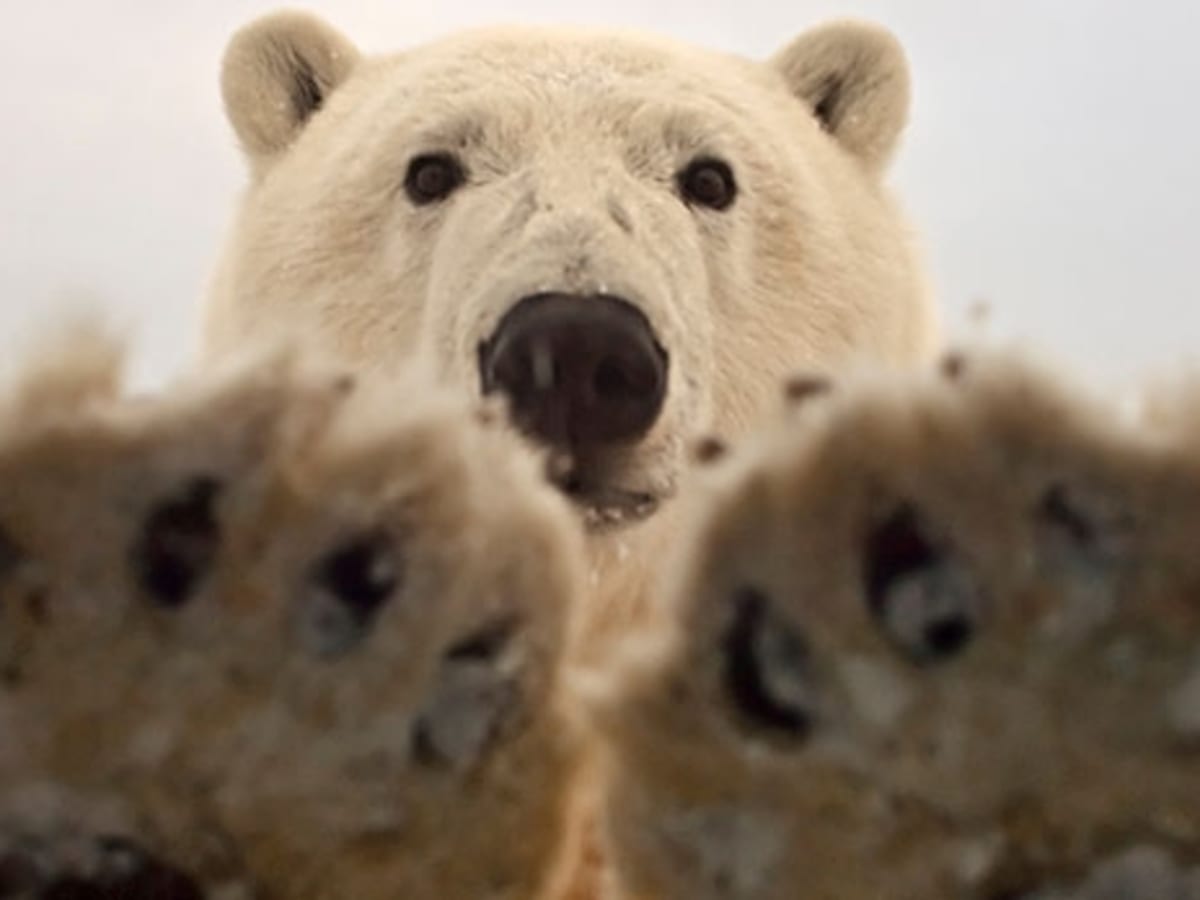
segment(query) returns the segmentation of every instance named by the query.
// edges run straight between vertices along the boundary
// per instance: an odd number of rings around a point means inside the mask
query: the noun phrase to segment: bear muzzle
[[[642,310],[623,298],[602,294],[539,293],[521,299],[503,316],[492,335],[478,346],[478,362],[483,394],[499,392],[507,397],[514,424],[533,439],[573,457],[586,457],[609,448],[632,445],[648,433],[660,416],[666,397],[669,359]]]

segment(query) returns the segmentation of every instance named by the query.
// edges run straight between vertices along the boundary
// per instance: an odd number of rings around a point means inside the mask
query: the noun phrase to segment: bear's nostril
[[[552,348],[547,341],[536,341],[532,347],[528,362],[527,380],[532,383],[532,389],[537,392],[547,392],[553,389],[560,377],[558,364],[555,359]]]
[[[634,385],[617,360],[607,359],[602,361],[597,368],[593,381],[593,386],[598,397],[605,398],[619,398],[630,393],[634,390]]]
[[[605,295],[584,296],[549,293],[523,298],[503,317],[494,334],[478,348],[482,392],[502,392],[508,396],[514,420],[525,432],[549,445],[575,451],[635,441],[652,427],[664,404],[668,357],[656,340],[648,320],[638,308],[624,299]]]

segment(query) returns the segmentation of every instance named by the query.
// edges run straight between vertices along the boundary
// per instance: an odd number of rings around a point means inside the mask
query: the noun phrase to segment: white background
[[[1104,381],[1172,370],[1200,352],[1196,275],[1200,253],[1200,119],[1199,5],[1189,0],[1125,3],[1102,0],[1009,0],[985,4],[958,0],[784,4],[774,0],[725,0],[715,7],[698,0],[606,0],[572,4],[547,0],[464,0],[431,8],[417,1],[330,0],[314,7],[369,51],[397,48],[463,25],[527,21],[578,22],[642,27],[750,55],[765,56],[801,29],[824,18],[852,14],[877,19],[897,32],[910,52],[917,85],[914,117],[892,178],[925,237],[930,264],[946,318],[958,330],[973,304],[986,303],[997,335],[1020,336]],[[9,358],[26,343],[33,327],[86,304],[109,310],[134,341],[138,382],[154,382],[183,367],[194,348],[199,297],[242,177],[241,162],[221,113],[216,83],[219,57],[230,31],[275,4],[235,0],[5,0],[0,58],[0,357]]]

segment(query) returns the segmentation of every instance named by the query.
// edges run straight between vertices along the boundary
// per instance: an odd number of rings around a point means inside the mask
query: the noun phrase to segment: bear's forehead
[[[766,81],[761,67],[739,58],[646,36],[620,32],[576,31],[557,29],[516,29],[471,32],[390,58],[385,62],[393,77],[442,97],[508,89],[546,94],[560,90],[577,100],[590,96],[664,97],[670,94],[716,96],[743,92]]]

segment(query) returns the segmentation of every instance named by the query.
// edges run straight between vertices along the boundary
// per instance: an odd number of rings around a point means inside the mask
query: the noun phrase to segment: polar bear
[[[840,25],[803,35],[766,67],[628,36],[513,32],[467,36],[390,60],[365,61],[322,24],[290,14],[250,26],[230,47],[225,80],[229,109],[255,173],[213,294],[212,357],[239,356],[156,398],[121,396],[112,346],[75,338],[0,397],[0,897],[335,900],[810,900],[833,897],[1190,900],[1200,896],[1200,571],[1193,543],[1200,515],[1200,386],[1164,398],[1144,417],[1098,410],[1025,366],[958,354],[908,372],[851,373],[856,356],[903,364],[928,352],[932,331],[910,242],[879,181],[904,116],[904,65],[894,42],[874,30]],[[640,621],[610,617],[622,639],[591,660],[598,610],[633,586],[649,589]],[[684,447],[702,430],[744,434],[795,365],[782,408],[736,446],[704,440],[684,483]],[[321,351],[259,356],[256,346],[291,331]],[[502,394],[506,417],[479,399]],[[536,445],[550,449],[550,487]]]
[[[338,375],[322,378],[271,365],[174,393],[159,405],[121,402],[104,367],[38,382],[0,417],[0,463],[20,489],[0,501],[8,580],[0,625],[6,743],[0,754],[0,895],[211,896],[506,898],[598,896],[578,860],[599,807],[576,700],[562,671],[603,620],[621,634],[649,596],[642,580],[673,530],[690,446],[700,434],[742,435],[772,407],[789,372],[830,373],[860,358],[906,365],[929,354],[935,332],[913,236],[882,182],[908,113],[908,70],[897,41],[875,27],[840,23],[804,33],[765,64],[627,33],[516,29],[473,32],[390,57],[368,58],[317,18],[288,12],[254,22],[231,40],[222,80],[228,114],[252,173],[213,284],[206,342],[213,367],[273,343],[301,343]],[[539,464],[513,430],[544,451],[557,492],[544,485]],[[486,397],[500,397],[506,418],[468,413]],[[585,551],[598,583],[586,590]]]
[[[212,285],[207,332],[208,355],[215,360],[260,341],[291,338],[358,370],[389,376],[417,365],[467,397],[500,397],[512,424],[548,453],[551,478],[580,513],[587,530],[592,578],[575,658],[602,658],[611,641],[647,620],[658,560],[680,527],[677,503],[691,448],[703,434],[737,439],[777,405],[785,378],[798,370],[819,376],[860,360],[909,365],[931,354],[936,329],[914,236],[883,181],[909,114],[909,74],[899,42],[877,26],[846,22],[810,29],[763,63],[633,33],[517,28],[474,31],[390,56],[363,57],[350,41],[313,16],[288,12],[262,18],[234,36],[225,57],[221,83],[228,117],[249,163],[250,179]]]
[[[858,358],[905,364],[926,356],[934,342],[933,316],[911,230],[882,182],[908,115],[910,77],[897,40],[875,26],[840,22],[803,33],[764,64],[635,34],[512,28],[471,32],[387,57],[363,57],[348,40],[312,16],[283,12],[255,22],[235,36],[224,59],[223,88],[228,116],[250,163],[251,177],[211,290],[206,347],[215,358],[258,338],[292,334],[357,367],[390,372],[419,359],[460,391],[504,395],[516,423],[557,455],[556,480],[597,527],[636,522],[676,494],[692,438],[710,431],[737,437],[774,405],[782,379],[796,370],[829,371]]]

